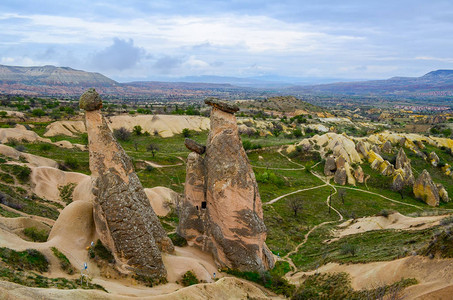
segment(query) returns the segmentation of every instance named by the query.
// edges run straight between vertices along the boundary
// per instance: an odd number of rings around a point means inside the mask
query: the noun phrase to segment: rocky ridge
[[[393,176],[392,189],[401,192],[404,187],[413,187],[414,191],[417,190],[417,197],[422,200],[428,200],[429,205],[438,205],[438,199],[448,203],[448,194],[445,188],[437,188],[438,184],[430,183],[426,176],[421,176],[419,184],[415,188],[415,179],[410,161],[402,147],[405,147],[434,166],[440,167],[444,174],[448,176],[452,174],[450,164],[439,165],[440,159],[434,151],[427,155],[421,150],[425,148],[424,143],[438,147],[446,147],[453,150],[453,140],[434,137],[426,137],[414,134],[400,134],[385,132],[362,138],[349,137],[345,134],[339,134],[331,132],[321,135],[317,135],[303,140],[297,144],[287,148],[287,152],[293,152],[298,146],[304,151],[311,151],[316,148],[325,159],[324,175],[333,177],[334,183],[342,185],[348,184],[352,185],[366,181],[366,177],[360,165],[366,159],[372,168],[385,176]],[[400,147],[397,154],[394,164],[383,158],[387,154],[393,154],[395,147]],[[426,189],[420,187],[421,182],[437,195],[433,196]]]

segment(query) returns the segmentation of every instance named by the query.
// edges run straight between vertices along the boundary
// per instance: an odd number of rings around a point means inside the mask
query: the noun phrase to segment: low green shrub
[[[257,182],[262,183],[270,183],[276,185],[277,187],[281,187],[285,185],[285,180],[278,176],[273,172],[271,171],[264,171],[264,172],[256,174],[256,178]]]
[[[39,147],[39,150],[43,151],[47,151],[46,152],[51,150],[52,148],[53,147],[49,144],[47,143],[43,143],[45,144],[41,144]]]
[[[223,271],[234,276],[248,280],[256,283],[261,285],[278,294],[281,294],[289,297],[293,294],[295,290],[295,286],[289,283],[285,278],[278,275],[274,273],[268,271],[259,273],[257,272],[243,272],[236,270],[227,269],[223,269]]]
[[[0,250],[0,257],[4,263],[16,269],[34,270],[42,273],[48,271],[49,263],[44,255],[40,252],[34,249],[28,249],[24,251],[19,252],[8,248],[2,247]]]
[[[67,273],[70,275],[74,274],[75,273],[75,269],[72,265],[67,257],[55,247],[52,247],[51,249],[54,255],[59,259],[61,268]]]
[[[262,145],[260,144],[255,144],[247,140],[242,142],[244,150],[249,150],[262,149]]]
[[[172,233],[168,235],[169,237],[172,241],[175,246],[177,246],[182,247],[187,246],[187,242],[185,238],[176,233]]]
[[[68,168],[71,169],[75,169],[79,166],[79,162],[78,162],[77,158],[70,156],[71,157],[66,157],[64,161],[64,165]]]
[[[89,252],[89,256],[92,258],[99,258],[108,262],[112,263],[115,261],[113,256],[109,249],[108,249],[104,246],[100,240],[97,240],[94,246],[90,247]]]
[[[348,255],[355,256],[355,255],[357,251],[357,247],[356,245],[347,243],[348,244],[343,244],[341,248],[340,253],[343,255]]]
[[[404,288],[418,283],[416,279],[410,278],[401,280],[391,285],[383,285],[374,289],[357,291],[352,289],[350,276],[346,273],[343,272],[339,273],[328,273],[316,274],[308,276],[295,293],[291,299],[294,300],[313,300],[320,299],[327,300],[348,299],[352,300],[379,299],[383,299],[387,296],[385,299],[401,299],[401,293]]]
[[[33,287],[46,288],[69,289],[98,289],[107,292],[103,287],[97,284],[93,284],[88,281],[88,285],[85,280],[82,285],[80,279],[71,280],[64,278],[48,278],[33,272],[27,272],[16,270],[12,268],[0,266],[0,279],[3,280],[13,282],[24,286]]]
[[[76,184],[74,183],[69,183],[69,184],[62,186],[59,187],[60,195],[61,200],[69,204],[73,201],[73,193],[76,186]]]
[[[4,172],[0,173],[0,180],[6,183],[13,184],[14,184],[14,179],[10,174],[4,173],[2,173]]]
[[[199,282],[199,281],[195,274],[191,271],[187,271],[183,276],[181,280],[182,285],[187,287],[188,286],[192,285],[200,283]]]
[[[35,227],[30,227],[23,229],[23,231],[24,235],[31,239],[34,242],[46,242],[48,238],[49,233],[45,230],[40,230]]]

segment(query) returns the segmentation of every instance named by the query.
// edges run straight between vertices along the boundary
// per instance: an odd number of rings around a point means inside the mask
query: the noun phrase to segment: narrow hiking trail
[[[304,189],[297,190],[280,196],[276,198],[275,198],[270,201],[263,203],[263,205],[269,205],[274,203],[280,200],[281,199],[291,195],[305,191],[312,190],[320,188],[321,188],[329,185],[327,184],[323,184],[321,185]]]
[[[378,193],[365,190],[353,187],[341,186],[342,187],[330,183],[330,178],[320,175],[314,171],[310,170],[311,174],[321,180],[324,184],[291,192],[277,197],[263,204],[264,205],[270,205],[288,196],[298,193],[325,187],[330,187],[334,192],[329,195],[326,200],[326,205],[338,215],[338,220],[334,221],[328,221],[320,223],[312,228],[304,235],[304,239],[301,243],[297,245],[295,249],[289,252],[284,257],[277,257],[277,259],[288,262],[293,270],[285,274],[285,277],[290,277],[299,272],[298,269],[290,257],[292,255],[296,253],[307,243],[310,236],[317,229],[326,225],[343,221],[344,217],[337,209],[332,206],[330,201],[332,196],[338,193],[337,188],[352,190],[377,196],[388,201],[402,205],[413,207],[420,210],[424,210],[425,209],[414,204],[407,203],[393,199]],[[304,171],[305,166],[294,161],[283,153],[283,147],[276,151],[290,162],[303,168],[299,169]],[[320,161],[311,167],[316,167],[321,161]]]
[[[327,224],[338,222],[344,219],[343,215],[336,209],[331,205],[331,197],[337,193],[337,190],[335,186],[331,185],[329,181],[323,178],[312,171],[310,171],[311,174],[321,180],[324,184],[313,187],[298,190],[278,197],[270,201],[263,204],[264,205],[269,205],[274,203],[288,196],[305,191],[316,189],[324,187],[329,186],[335,191],[326,198],[326,205],[335,212],[339,216],[339,220],[335,221],[327,221],[319,224],[315,226],[306,233],[302,242],[296,246],[296,248],[288,253],[284,256],[278,259],[288,262],[293,269],[294,270],[287,273],[287,274],[298,271],[296,266],[290,257],[293,254],[297,253],[302,246],[307,242],[309,237],[312,232],[321,227]],[[305,166],[293,161],[287,156],[282,153],[283,147],[281,147],[277,152],[288,160],[292,163],[302,167],[301,170],[305,170]],[[317,166],[321,162],[317,162],[313,167]]]

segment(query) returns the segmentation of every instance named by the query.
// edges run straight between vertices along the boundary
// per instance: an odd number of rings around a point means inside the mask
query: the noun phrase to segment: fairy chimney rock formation
[[[426,203],[431,206],[439,206],[439,192],[437,187],[432,180],[430,175],[427,170],[423,170],[422,174],[417,178],[414,184],[413,188],[413,192],[416,198],[422,200]]]
[[[100,96],[94,89],[90,89],[80,97],[80,107],[86,110],[85,119],[89,143],[90,169],[92,173],[94,201],[93,214],[97,232],[103,244],[111,250],[117,263],[116,267],[121,272],[127,274],[136,274],[152,280],[159,280],[166,277],[166,270],[162,260],[161,251],[174,252],[174,247],[171,241],[167,236],[150,204],[142,186],[133,168],[133,163],[114,137],[99,109],[103,106]]]
[[[406,155],[403,149],[404,148],[400,148],[396,158],[395,167],[396,170],[401,169],[403,178],[404,180],[404,184],[407,186],[413,186],[415,179],[413,175],[410,161]]]
[[[210,131],[207,143],[205,157],[195,152],[190,153],[188,158],[185,189],[185,199],[180,209],[180,222],[177,232],[187,239],[189,244],[199,246],[202,250],[212,253],[215,260],[219,267],[227,267],[244,271],[262,271],[272,268],[274,263],[273,256],[265,244],[266,236],[266,228],[264,223],[262,206],[255,177],[239,137],[237,123],[234,114],[238,109],[236,105],[210,98],[204,102],[212,106],[210,125]]]

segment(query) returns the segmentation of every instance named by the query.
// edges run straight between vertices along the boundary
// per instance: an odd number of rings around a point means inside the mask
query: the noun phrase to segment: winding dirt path
[[[392,202],[404,205],[413,207],[421,210],[425,210],[425,208],[420,207],[416,205],[403,202],[389,198],[378,193],[373,192],[357,188],[348,187],[344,186],[341,186],[342,189],[346,189],[363,192],[366,193],[378,196]],[[337,187],[339,187],[338,185]]]
[[[312,232],[321,227],[328,224],[338,222],[344,220],[343,215],[336,209],[332,206],[330,201],[331,197],[337,193],[337,189],[327,180],[314,172],[310,171],[311,174],[321,180],[324,184],[317,186],[299,190],[280,196],[270,201],[263,204],[264,205],[269,205],[274,203],[290,195],[305,191],[316,189],[323,187],[329,186],[334,189],[335,192],[329,195],[326,199],[326,205],[331,209],[339,216],[339,220],[335,221],[327,221],[319,224],[315,226],[306,233],[302,242],[296,246],[296,248],[288,253],[284,256],[278,259],[288,262],[294,271],[288,272],[285,276],[292,272],[296,273],[298,269],[290,257],[293,254],[297,253],[302,246],[307,242],[309,237]],[[282,153],[283,147],[281,147],[277,152],[288,160],[292,163],[303,167],[302,170],[306,167],[302,165],[293,161],[287,156]],[[321,162],[317,162],[313,167],[317,166]]]
[[[253,168],[267,169],[272,170],[277,170],[294,171],[302,170],[306,169],[304,167],[302,168],[274,168],[270,167],[258,166],[252,165]]]
[[[277,151],[280,155],[284,157],[289,161],[294,164],[299,166],[305,168],[305,166],[296,162],[295,162],[290,158],[284,154],[282,153],[283,149],[283,147],[280,147]]]
[[[285,194],[275,198],[270,201],[262,204],[265,205],[269,205],[274,203],[280,200],[281,199],[294,194],[305,191],[317,189],[323,187],[328,186],[328,184],[324,184],[322,185],[316,186],[304,189],[302,189]]]

